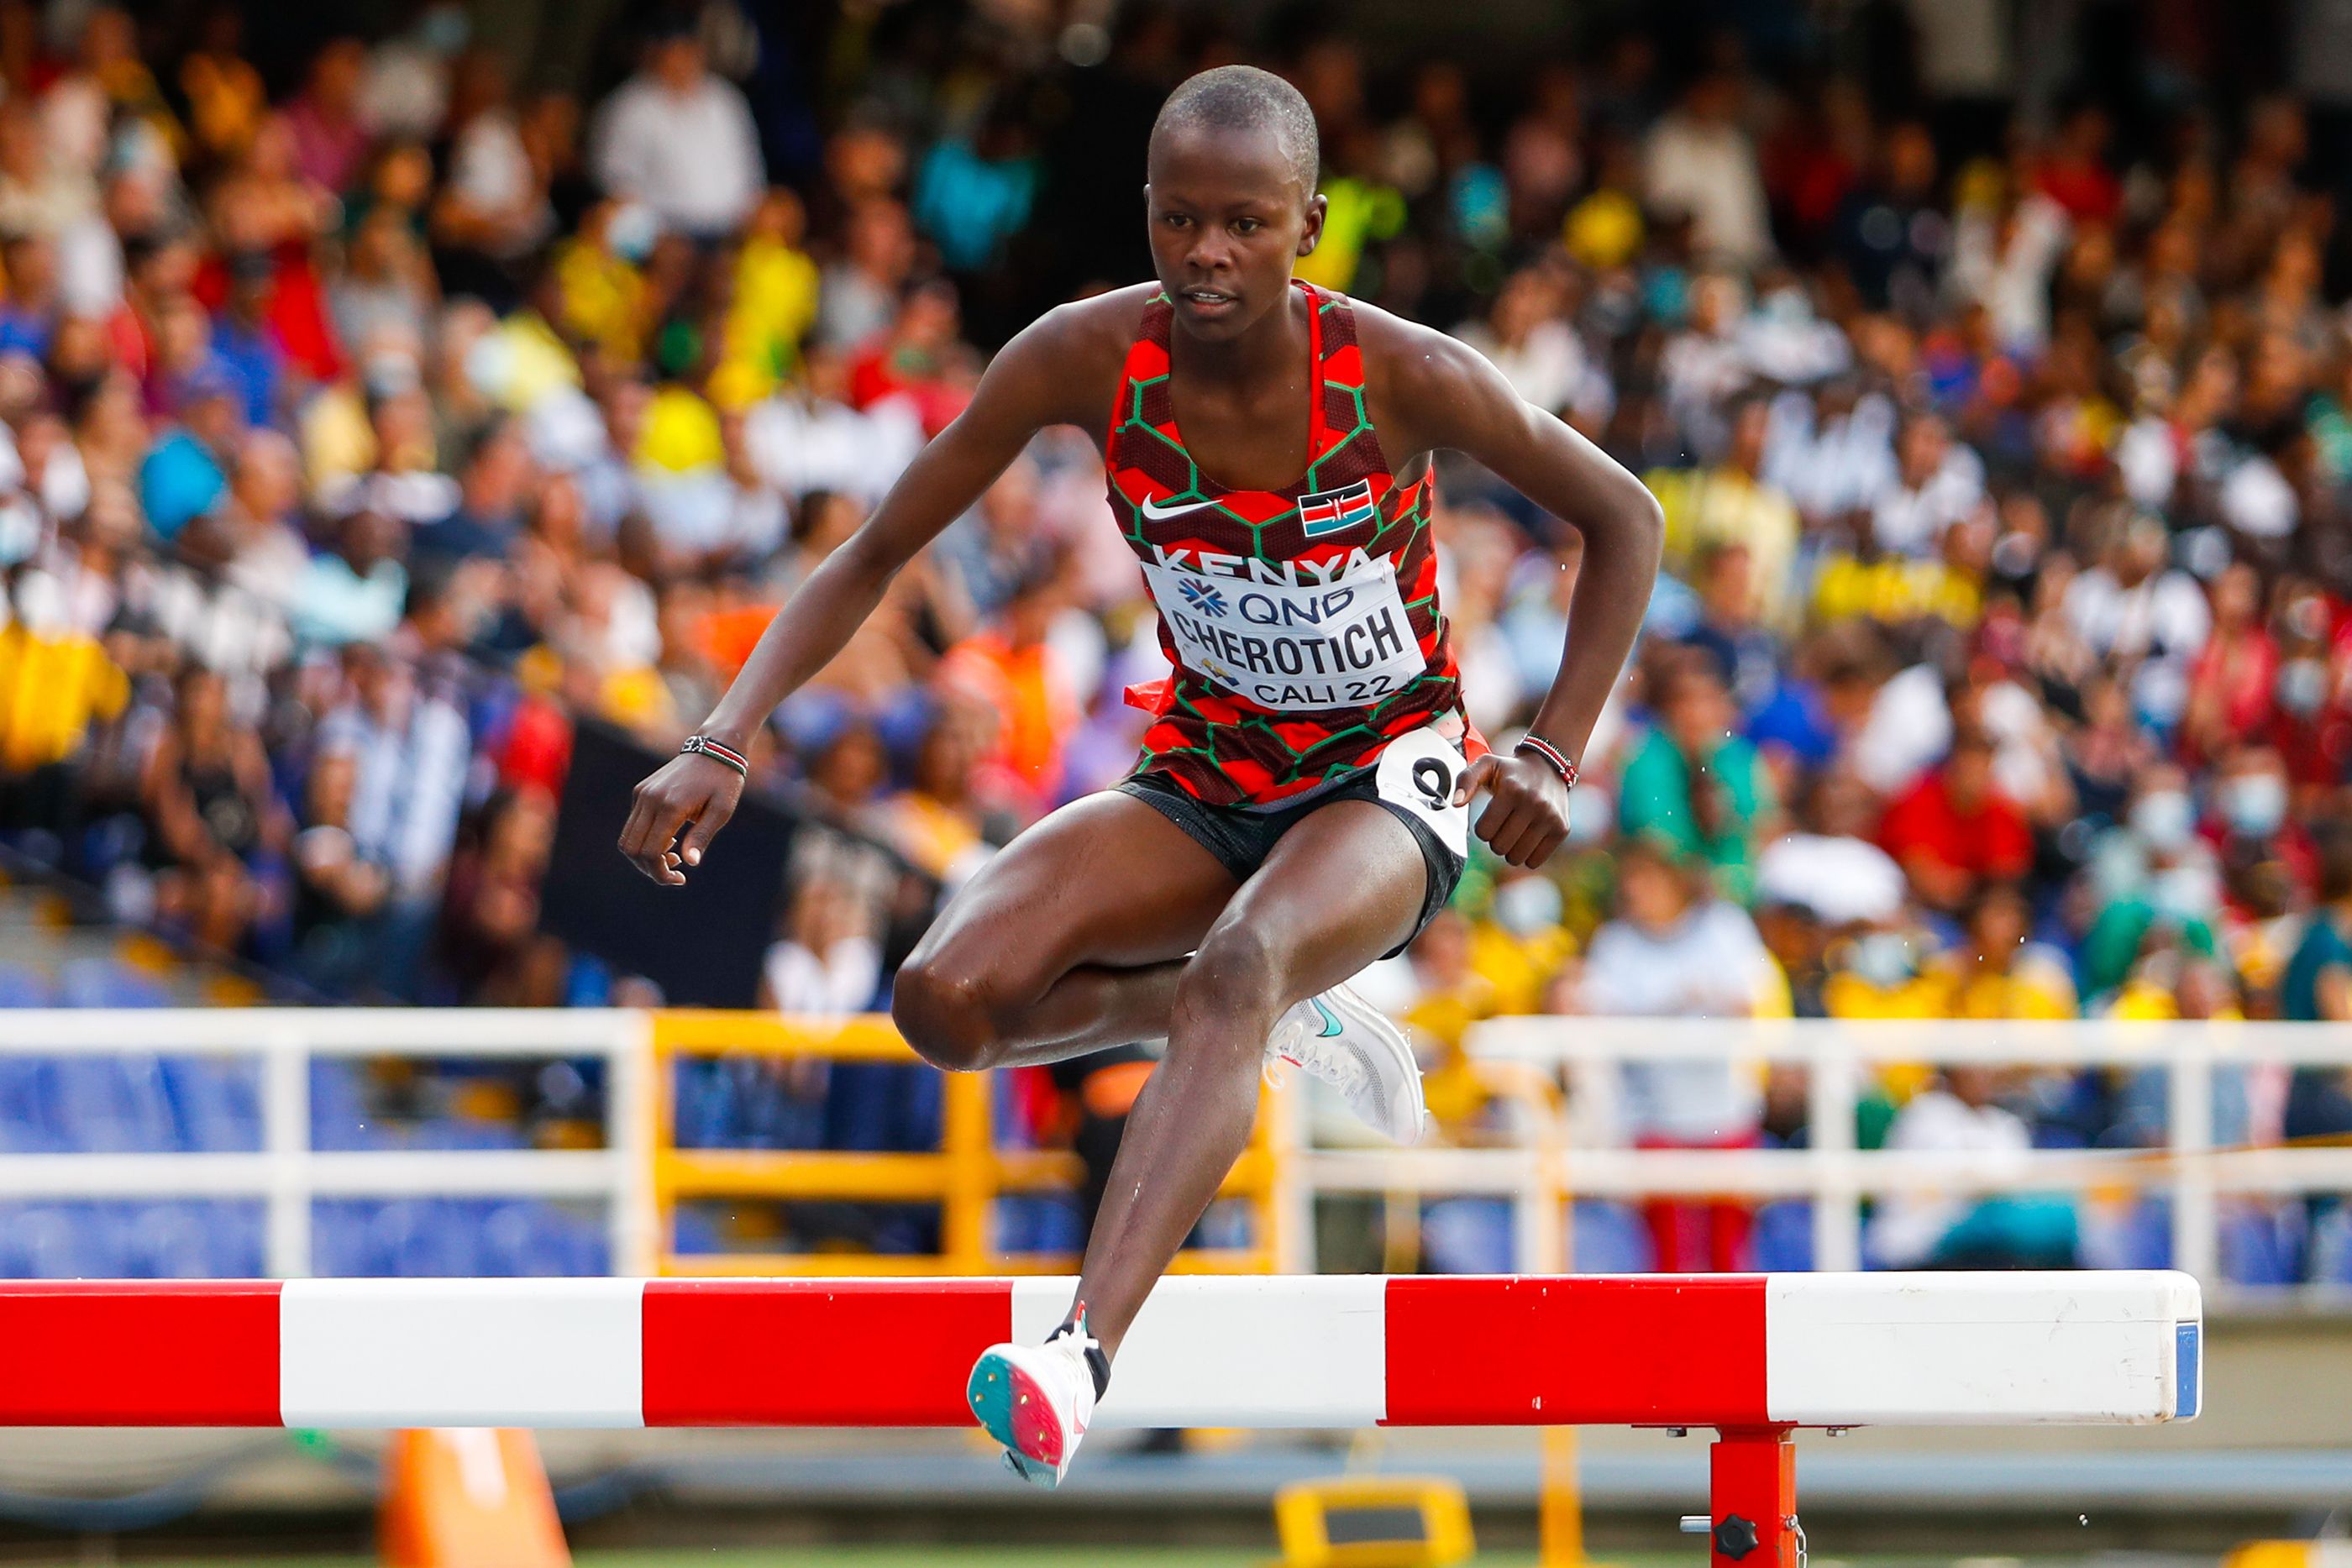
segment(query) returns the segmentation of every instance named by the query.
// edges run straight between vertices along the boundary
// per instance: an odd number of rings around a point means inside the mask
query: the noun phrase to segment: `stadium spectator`
[[[2021,880],[2032,867],[2032,834],[2022,810],[2000,792],[1994,779],[1995,746],[1980,729],[1957,732],[1948,757],[1890,805],[1877,832],[1880,845],[1901,864],[1918,898],[1932,908],[1956,913],[1990,883]]]
[[[726,236],[751,210],[766,183],[757,128],[740,89],[709,71],[701,43],[690,28],[677,27],[651,40],[640,69],[606,101],[594,132],[593,165],[606,191],[645,204],[657,218],[700,241],[715,242]]]
[[[1618,852],[1616,915],[1594,934],[1581,969],[1580,1005],[1592,1014],[1619,1017],[1740,1018],[1787,1014],[1786,986],[1749,918],[1737,904],[1713,895],[1705,869],[1648,839],[1635,838]],[[1761,1105],[1754,1080],[1727,1062],[1663,1061],[1628,1064],[1624,1070],[1623,1134],[1643,1147],[1730,1148],[1752,1145],[1758,1139]],[[1704,1206],[1661,1201],[1646,1205],[1657,1269],[1726,1270],[1742,1268],[1749,1218],[1744,1205],[1727,1201]]]
[[[2077,1261],[2077,1218],[2070,1202],[2031,1195],[1969,1199],[1926,1192],[1892,1196],[1880,1206],[1869,1228],[1869,1248],[1881,1266],[1897,1268],[2063,1268]],[[1987,1171],[2007,1169],[2032,1145],[2023,1119],[1994,1100],[1999,1078],[1992,1068],[1948,1067],[1897,1113],[1884,1146],[1895,1150],[1971,1155]]]
[[[1743,904],[1753,896],[1754,854],[1775,810],[1769,776],[1751,745],[1730,730],[1734,712],[1710,660],[1685,654],[1673,659],[1656,674],[1654,704],[1658,720],[1627,762],[1618,798],[1619,824],[1627,834],[1654,836],[1677,852],[1708,864],[1723,894]]]

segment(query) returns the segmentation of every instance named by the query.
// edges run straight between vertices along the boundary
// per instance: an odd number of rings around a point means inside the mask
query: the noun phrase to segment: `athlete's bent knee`
[[[945,1071],[978,1071],[993,1065],[1003,1045],[992,1009],[977,977],[954,969],[937,959],[916,956],[899,969],[893,987],[891,1007],[893,1020],[904,1039],[922,1059]]]
[[[1287,960],[1279,944],[1264,931],[1248,923],[1235,923],[1213,929],[1188,965],[1177,986],[1176,1010],[1179,1017],[1214,1017],[1269,1025],[1286,1002]]]

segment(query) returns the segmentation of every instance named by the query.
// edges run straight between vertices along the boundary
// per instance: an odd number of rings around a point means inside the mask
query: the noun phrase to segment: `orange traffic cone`
[[[391,1568],[569,1568],[571,1562],[550,1487],[530,1432],[518,1429],[434,1428],[395,1432],[388,1454],[389,1485],[380,1521],[382,1561]]]

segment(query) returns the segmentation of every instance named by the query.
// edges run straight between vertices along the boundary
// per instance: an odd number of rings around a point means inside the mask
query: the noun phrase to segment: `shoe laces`
[[[1286,1065],[1298,1061],[1297,1047],[1306,1031],[1304,1022],[1295,1016],[1295,1010],[1277,1022],[1262,1060],[1262,1079],[1266,1087],[1278,1090],[1286,1083],[1287,1076],[1283,1070]]]
[[[1077,1362],[1087,1378],[1088,1387],[1092,1387],[1092,1373],[1087,1362],[1087,1353],[1100,1350],[1099,1341],[1087,1331],[1085,1307],[1081,1304],[1073,1319],[1057,1328],[1045,1338],[1045,1344],[1063,1351]]]
[[[1302,1022],[1287,1026],[1287,1035],[1277,1034],[1278,1060],[1294,1062],[1305,1071],[1347,1095],[1363,1089],[1370,1074],[1359,1051],[1342,1048],[1337,1036],[1328,1039],[1311,1033]]]

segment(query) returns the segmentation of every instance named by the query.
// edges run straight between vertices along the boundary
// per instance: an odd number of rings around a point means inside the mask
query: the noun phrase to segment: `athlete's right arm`
[[[995,355],[966,409],[919,454],[865,524],[817,566],[773,618],[747,662],[699,731],[741,752],[775,706],[833,660],[878,603],[896,574],[952,520],[969,509],[1040,430],[1053,424],[1097,421],[1111,400],[1112,386],[1101,371],[1107,350],[1102,299],[1061,307],[1025,329]],[[623,853],[656,883],[677,885],[737,807],[744,780],[730,767],[708,756],[681,754],[640,783],[618,844]],[[1103,382],[1091,404],[1081,394]]]

